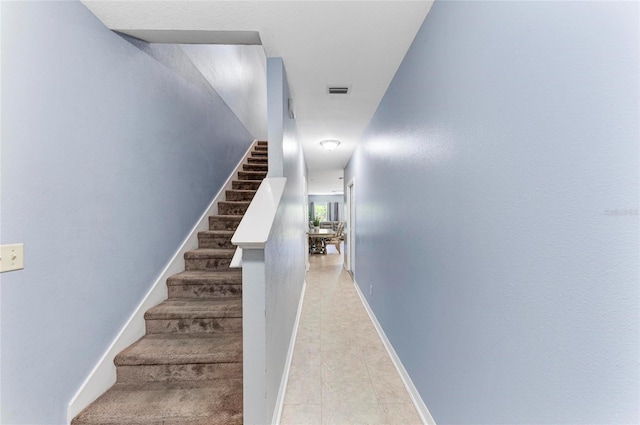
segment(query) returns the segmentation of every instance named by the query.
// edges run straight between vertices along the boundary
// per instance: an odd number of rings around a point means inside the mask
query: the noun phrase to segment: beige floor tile
[[[322,383],[322,404],[341,411],[346,406],[368,404],[377,404],[378,402],[371,381],[368,380],[364,381],[332,382]]]
[[[333,409],[328,409],[324,404],[322,407],[322,424],[341,425],[349,424],[358,425],[362,424],[379,425],[385,424],[386,418],[383,406],[377,403],[375,404],[370,404],[350,405],[341,410]]]
[[[360,351],[362,357],[365,363],[369,366],[378,368],[389,367],[394,367],[393,363],[390,358],[386,350],[378,347],[370,347]]]
[[[383,406],[379,404],[373,404],[369,405],[363,404],[365,405],[357,405],[352,407],[349,413],[349,418],[352,424],[386,424],[386,417]]]
[[[310,258],[311,268],[307,274],[305,295],[283,410],[282,424],[412,424],[421,422],[407,392],[354,287],[351,277],[343,268],[341,255],[315,255]]]
[[[292,380],[314,380],[318,378],[321,374],[322,365],[317,362],[310,361],[308,362],[292,364],[289,373],[289,378],[288,383]]]
[[[330,408],[324,404],[321,406],[322,412],[322,418],[321,416],[322,425],[350,425],[351,423],[349,418],[349,414],[347,410],[338,410],[335,408]]]
[[[300,341],[302,343],[314,343],[312,342],[321,343],[321,333],[320,324],[318,323],[317,325],[313,324],[306,324],[303,326],[299,326],[298,331],[296,337],[296,342]]]
[[[292,367],[298,365],[302,365],[308,363],[317,364],[321,364],[321,348],[319,342],[309,342],[301,341],[296,339],[292,361]]]
[[[386,423],[390,425],[422,425],[423,423],[413,404],[409,403],[405,403],[401,404],[383,404],[381,405],[383,409]]]
[[[381,367],[367,365],[371,380],[378,402],[383,403],[411,403],[411,400],[407,391],[395,367]]]
[[[322,382],[366,381],[370,380],[366,365],[356,353],[340,351],[322,351]]]
[[[345,335],[335,334],[321,334],[321,351],[348,351],[352,345],[352,341],[349,337]]]
[[[321,369],[319,365],[307,364],[299,366],[292,364],[288,379],[284,402],[284,404],[320,404],[322,399]]]
[[[371,343],[358,340],[352,340],[351,350],[362,353],[363,357],[365,357],[365,362],[372,364],[375,359],[381,357],[385,359],[390,359],[388,354],[386,350],[382,344]]]
[[[319,425],[322,423],[321,418],[321,404],[290,404],[288,405],[284,405],[280,424],[283,425]]]

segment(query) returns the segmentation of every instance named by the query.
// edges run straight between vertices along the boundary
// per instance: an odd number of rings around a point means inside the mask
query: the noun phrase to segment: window
[[[325,203],[314,203],[314,217],[319,219],[322,223],[322,221],[327,221],[327,204]]]

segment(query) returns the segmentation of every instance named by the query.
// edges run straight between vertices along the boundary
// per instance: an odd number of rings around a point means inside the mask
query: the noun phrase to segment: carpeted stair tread
[[[212,219],[216,221],[240,221],[236,215],[213,215],[215,216],[210,216],[210,219]]]
[[[161,334],[148,334],[118,354],[114,360],[115,366],[128,365],[173,364],[218,363],[235,363],[242,362],[242,333],[210,334],[195,334],[189,335],[181,334],[163,333]]]
[[[265,164],[254,164],[250,163],[248,164],[244,164],[243,166],[243,170],[246,171],[260,171],[267,172],[268,170],[268,166],[265,162]]]
[[[236,250],[235,248],[199,248],[199,249],[188,251],[184,254],[185,266],[186,270],[229,270],[232,259]]]
[[[267,171],[239,171],[238,174],[238,178],[241,180],[260,180],[264,179],[267,175]]]
[[[204,270],[189,270],[172,276],[167,280],[168,292],[169,299],[200,298],[216,298],[229,297],[233,298],[242,296],[242,274],[241,269],[227,269],[215,270],[208,269]],[[201,262],[211,260],[203,259],[196,260],[185,260],[186,264],[195,261]]]
[[[222,201],[218,203],[218,207],[219,211],[225,214],[243,216],[248,208],[251,201]]]
[[[242,269],[231,269],[229,270],[212,271],[206,270],[196,270],[186,271],[170,276],[167,280],[167,286],[178,285],[182,285],[186,283],[193,284],[214,284],[218,283],[223,284],[236,284],[241,285],[242,281]]]
[[[211,237],[217,236],[222,237],[226,237],[231,238],[235,232],[236,231],[230,230],[205,230],[207,231],[202,231],[198,232],[198,235],[205,235]],[[249,202],[247,201],[243,203],[249,204]],[[232,201],[225,201],[228,202],[234,202]],[[242,201],[237,201],[240,202]]]
[[[225,298],[198,298],[168,299],[147,311],[144,316],[146,320],[177,319],[200,319],[213,318],[242,317],[242,302],[241,298],[235,298],[227,297]]]
[[[230,193],[231,191],[231,193],[250,194],[255,194],[257,190],[253,190],[235,189],[231,189],[233,190],[228,190],[225,192]]]
[[[232,249],[236,247],[231,243],[233,232],[219,233],[224,231],[212,231],[202,231],[198,233],[198,244],[199,248],[204,249]],[[231,207],[227,206],[227,208],[233,209],[239,207]]]
[[[231,379],[222,381],[198,381],[158,382],[139,384],[116,384],[73,420],[72,425],[116,424],[139,425],[193,425],[242,424],[242,379]]]
[[[243,216],[233,215],[216,215],[209,217],[209,230],[236,230]]]
[[[186,259],[196,259],[219,258],[233,258],[236,249],[227,249],[205,248],[200,248],[198,249],[192,250],[185,252],[184,257]]]
[[[141,384],[147,382],[156,382],[199,381],[203,381],[225,379],[242,378],[243,372],[242,363],[211,363],[207,364],[189,364],[167,365],[149,365],[117,366],[117,383],[134,383]]]
[[[218,203],[221,204],[236,205],[241,206],[248,206],[250,203],[250,201],[222,201]]]
[[[258,189],[262,181],[258,180],[235,180],[233,181],[232,182],[232,188],[235,189],[256,190]]]
[[[235,189],[231,190],[226,190],[225,196],[227,201],[248,201],[252,200],[255,195],[257,191],[255,190],[238,190]]]

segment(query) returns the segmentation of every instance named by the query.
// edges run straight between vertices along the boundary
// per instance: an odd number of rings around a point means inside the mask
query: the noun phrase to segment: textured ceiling
[[[431,6],[433,1],[145,1],[87,1],[83,2],[107,27],[155,42],[251,44],[261,42],[268,57],[282,57],[287,71],[300,136],[309,169],[309,194],[327,194],[342,190],[342,171],[379,103]],[[352,91],[347,95],[327,95],[327,85],[350,85]],[[318,143],[325,139],[337,139],[342,143],[335,151],[325,152]]]

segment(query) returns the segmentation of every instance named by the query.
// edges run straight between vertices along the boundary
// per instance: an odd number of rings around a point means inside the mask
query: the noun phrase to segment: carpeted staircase
[[[199,248],[185,253],[185,271],[167,279],[169,299],[145,312],[146,335],[116,356],[117,380],[114,385],[72,420],[72,425],[97,424],[146,424],[185,425],[241,424],[243,420],[242,375],[242,270],[228,268],[236,248],[231,244],[232,236],[256,191],[267,172],[267,142],[257,142],[237,179],[232,182],[232,190],[226,191],[226,201],[218,203],[218,215],[209,217],[209,230],[198,234]]]

